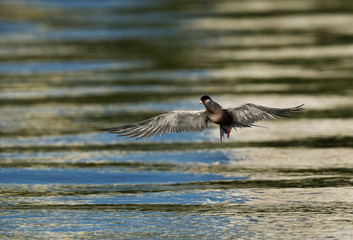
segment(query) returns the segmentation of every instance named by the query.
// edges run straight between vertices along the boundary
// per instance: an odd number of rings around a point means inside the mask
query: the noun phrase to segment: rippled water
[[[353,98],[353,4],[349,1],[296,0],[280,1],[270,0],[232,1],[170,1],[146,0],[142,1],[82,0],[59,1],[43,0],[1,0],[0,5],[0,147],[0,237],[15,239],[85,239],[90,238],[153,239],[203,239],[353,239]],[[118,138],[99,129],[137,121],[174,109],[201,109],[199,97],[208,94],[225,106],[249,102],[278,107],[295,106],[304,103],[307,110],[290,118],[260,123],[266,127],[236,131],[224,144],[219,144],[219,130],[213,126],[202,134],[170,134],[140,141]]]

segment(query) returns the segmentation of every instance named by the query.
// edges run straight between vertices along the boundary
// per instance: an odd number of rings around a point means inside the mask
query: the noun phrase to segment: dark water
[[[2,239],[85,239],[89,238],[144,239],[238,239],[353,239],[353,233],[353,86],[353,5],[351,1],[294,0],[290,1],[174,1],[146,0],[142,1],[84,0],[53,1],[49,0],[1,0],[0,5],[0,147],[0,235]],[[249,102],[270,106],[287,107],[305,103],[306,111],[291,118],[260,123],[266,127],[238,131],[222,144],[218,144],[218,129],[213,127],[200,134],[170,134],[140,141],[117,138],[98,129],[141,120],[174,109],[202,109],[198,98],[206,93],[225,106]]]

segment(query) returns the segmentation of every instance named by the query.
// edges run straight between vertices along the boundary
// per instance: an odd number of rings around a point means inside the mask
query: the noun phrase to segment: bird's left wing
[[[143,121],[118,127],[103,129],[113,133],[130,138],[131,137],[137,137],[137,139],[146,137],[155,136],[160,133],[162,135],[168,132],[178,133],[183,132],[200,132],[204,130],[207,126],[207,116],[205,110],[199,111],[177,111],[173,111],[165,113]]]
[[[277,117],[288,117],[287,114],[299,111],[304,110],[303,104],[295,107],[289,108],[275,108],[267,107],[250,103],[248,103],[243,105],[235,107],[231,107],[224,109],[233,117],[234,123],[235,121],[234,127],[249,127],[253,126],[253,123],[266,119],[274,119]]]

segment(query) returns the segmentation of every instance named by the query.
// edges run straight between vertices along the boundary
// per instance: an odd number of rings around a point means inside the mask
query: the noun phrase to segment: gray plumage
[[[158,134],[162,135],[168,132],[172,133],[189,132],[202,132],[207,126],[208,120],[219,125],[220,125],[220,142],[225,134],[229,137],[231,129],[250,127],[256,126],[253,123],[266,119],[274,119],[277,117],[288,117],[288,114],[303,110],[303,105],[290,108],[273,108],[249,103],[239,106],[234,106],[226,108],[222,108],[219,104],[215,102],[208,96],[203,96],[200,101],[205,106],[206,110],[194,111],[184,111],[180,110],[168,112],[146,120],[118,127],[103,129],[120,136],[140,138],[155,136]]]

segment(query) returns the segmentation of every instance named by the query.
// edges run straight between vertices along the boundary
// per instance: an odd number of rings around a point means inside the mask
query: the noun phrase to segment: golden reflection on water
[[[185,23],[185,27],[194,29],[215,30],[237,30],[248,31],[254,29],[258,31],[269,31],[273,30],[292,31],[309,31],[320,30],[322,31],[327,30],[334,33],[340,33],[345,32],[352,33],[352,26],[353,20],[350,14],[318,14],[314,15],[298,14],[299,15],[287,16],[269,16],[265,18],[259,17],[238,19],[236,18],[227,17],[211,18],[207,18],[207,17],[196,19],[190,23]]]

